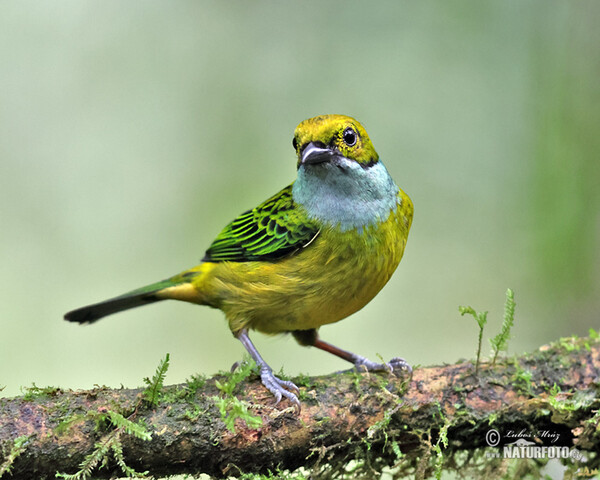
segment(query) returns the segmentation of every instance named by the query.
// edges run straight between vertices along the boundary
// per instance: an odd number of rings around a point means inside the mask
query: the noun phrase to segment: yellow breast
[[[245,327],[272,334],[296,330],[310,329],[341,320],[362,308],[377,294],[390,278],[402,258],[412,218],[413,206],[409,197],[400,190],[398,208],[380,223],[362,229],[342,232],[335,228],[324,228],[310,245],[290,256],[277,261],[204,263],[193,270],[201,274],[193,279],[188,292],[181,291],[180,299],[208,305],[221,309],[225,313],[233,333]]]

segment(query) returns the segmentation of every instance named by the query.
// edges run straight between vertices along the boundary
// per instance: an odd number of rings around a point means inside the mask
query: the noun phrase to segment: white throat
[[[291,188],[294,201],[304,207],[311,218],[339,228],[343,231],[357,229],[386,220],[398,203],[398,188],[381,162],[366,168],[361,167],[357,162],[341,157],[336,165],[330,162],[314,165],[301,165],[298,171],[298,177]]]

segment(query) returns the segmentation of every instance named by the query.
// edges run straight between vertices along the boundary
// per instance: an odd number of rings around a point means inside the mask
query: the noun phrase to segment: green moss
[[[293,379],[293,382],[299,387],[304,387],[307,389],[313,389],[316,385],[308,375],[301,373]]]
[[[563,337],[558,340],[558,345],[566,352],[579,351],[582,345],[578,340],[580,339],[576,336],[571,337]]]
[[[364,392],[363,391],[361,387],[361,382],[363,378],[363,377],[359,372],[354,369],[352,369],[345,373],[346,375],[350,376],[352,383],[353,388],[355,392],[360,393]]]
[[[53,387],[49,386],[45,387],[37,387],[33,382],[31,387],[22,387],[21,390],[23,393],[23,401],[32,401],[36,399],[48,398],[56,396],[57,394],[61,392],[61,389],[57,387]]]
[[[196,404],[191,405],[191,409],[189,408],[184,411],[183,417],[190,421],[191,422],[196,422],[201,416],[205,414],[208,410],[207,408],[202,408],[198,405]]]
[[[444,463],[444,451],[448,446],[448,428],[450,427],[450,423],[447,419],[446,420],[440,410],[440,414],[444,421],[444,422],[439,432],[437,440],[433,448],[435,455],[434,473],[437,480],[441,479]]]
[[[168,352],[164,359],[160,361],[158,366],[152,379],[144,378],[144,382],[146,383],[147,387],[142,393],[143,398],[152,406],[156,406],[160,403],[160,398],[164,384],[164,380],[169,366],[170,357]]]
[[[243,422],[250,428],[256,429],[262,427],[262,421],[261,417],[252,415],[249,411],[247,402],[238,399],[234,394],[239,385],[253,373],[256,366],[253,360],[246,359],[232,372],[221,372],[224,377],[223,381],[216,380],[215,385],[223,394],[219,397],[214,397],[215,404],[219,410],[223,422],[228,430],[235,434],[235,424],[238,419]]]
[[[510,382],[514,387],[516,391],[522,394],[530,396],[534,396],[535,394],[532,383],[532,379],[533,375],[532,371],[523,368],[517,360],[512,360],[515,367],[515,371],[511,377]]]
[[[186,382],[186,388],[189,394],[193,396],[199,390],[203,388],[206,384],[207,378],[203,375],[197,374],[191,376]]]
[[[555,385],[551,391],[550,395],[547,399],[548,404],[552,407],[553,411],[552,417],[553,421],[560,422],[564,422],[571,418],[576,413],[593,406],[597,399],[594,392],[590,392],[578,391],[574,392],[568,391],[564,392],[560,391],[559,387]]]
[[[508,341],[510,338],[510,332],[514,324],[514,317],[516,304],[514,300],[514,292],[509,288],[506,292],[503,320],[501,331],[494,337],[489,340],[492,347],[492,365],[495,365],[498,356],[501,351],[506,351],[508,347]],[[478,312],[471,306],[459,306],[459,313],[463,316],[468,314],[472,316],[477,322],[479,329],[478,341],[476,355],[475,373],[478,373],[481,360],[481,350],[484,326],[486,326],[488,311]]]
[[[487,322],[487,317],[488,311],[482,312],[478,312],[474,310],[471,306],[459,306],[459,313],[463,316],[467,314],[471,315],[477,322],[479,329],[478,340],[478,344],[476,352],[476,366],[475,370],[476,374],[478,373],[480,361],[481,353],[482,340],[484,327]]]
[[[152,379],[146,378],[144,380],[147,386],[129,412],[119,412],[120,407],[116,406],[105,411],[90,411],[83,414],[73,414],[61,421],[53,433],[59,435],[66,433],[72,425],[81,421],[93,420],[95,433],[102,434],[100,440],[96,442],[93,450],[82,461],[79,466],[79,470],[73,474],[57,472],[56,477],[68,480],[88,480],[97,468],[101,468],[107,465],[111,457],[120,469],[124,476],[130,478],[134,477],[139,478],[147,476],[148,472],[137,472],[126,464],[123,453],[122,442],[122,437],[126,435],[134,437],[144,441],[152,440],[152,435],[148,430],[148,426],[141,422],[134,422],[138,409],[145,403],[151,406],[157,405],[162,398],[164,381],[169,364],[169,353],[165,359],[161,361]],[[48,392],[39,392],[35,389],[34,394],[48,394]]]
[[[292,381],[292,377],[291,377],[287,374],[284,371],[282,366],[279,371],[276,373],[276,377],[280,379],[281,380],[288,381]],[[253,371],[258,375],[259,375],[259,371],[254,362],[252,362],[253,366]]]
[[[596,433],[600,433],[600,409],[599,409],[595,411],[594,415],[590,418],[586,420],[586,424],[593,427],[595,429]]]
[[[366,442],[369,450],[371,446],[368,440],[375,438],[377,433],[381,432],[384,439],[384,446],[388,443],[389,437],[387,432],[393,416],[399,409],[402,405],[399,401],[395,406],[386,410],[382,419],[371,426],[367,430],[367,438],[362,440]]]
[[[78,423],[83,422],[90,418],[92,414],[95,414],[95,412],[90,412],[86,414],[76,414],[68,417],[61,421],[53,431],[53,434],[60,436],[69,433],[71,427]]]
[[[163,387],[160,393],[160,403],[173,403],[184,402],[193,403],[195,397],[198,390],[201,390],[206,384],[207,380],[205,376],[201,375],[195,375],[190,377],[183,386]]]
[[[506,296],[504,308],[503,322],[500,333],[490,340],[494,354],[492,360],[492,365],[494,365],[500,351],[506,351],[508,347],[508,341],[510,338],[510,332],[514,323],[515,308],[516,304],[514,300],[514,292],[509,288],[506,292]]]
[[[76,473],[72,474],[57,472],[56,477],[68,480],[85,480],[89,479],[96,468],[101,468],[107,464],[111,454],[118,466],[126,477],[135,477],[139,478],[147,476],[148,472],[138,472],[126,465],[123,454],[121,437],[124,435],[130,435],[145,441],[150,441],[152,437],[143,425],[136,423],[117,412],[111,410],[102,413],[98,412],[90,412],[90,416],[95,417],[96,423],[96,430],[99,431],[109,426],[113,427],[95,443],[94,450],[86,456],[80,464],[79,469]]]
[[[15,438],[8,452],[5,456],[4,460],[0,466],[0,478],[6,473],[10,473],[15,460],[26,450],[27,444],[32,436],[26,435]]]

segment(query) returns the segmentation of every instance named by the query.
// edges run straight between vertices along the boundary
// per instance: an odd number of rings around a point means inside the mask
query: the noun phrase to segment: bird
[[[278,378],[251,341],[249,334],[252,330],[271,335],[291,333],[300,345],[316,347],[352,363],[358,370],[392,372],[412,369],[405,360],[396,357],[387,363],[377,363],[322,340],[318,334],[321,326],[339,321],[358,311],[371,301],[390,279],[403,256],[415,208],[408,195],[396,185],[378,155],[364,127],[355,118],[330,113],[305,120],[295,128],[292,144],[297,158],[297,179],[256,207],[239,215],[220,232],[206,251],[199,265],[166,279],[110,299],[73,310],[63,315],[67,321],[88,324],[120,311],[169,299],[178,300],[220,309],[224,313],[232,333],[240,341],[259,368],[262,384],[274,395],[276,405],[284,396],[299,410],[299,390],[293,382]]]

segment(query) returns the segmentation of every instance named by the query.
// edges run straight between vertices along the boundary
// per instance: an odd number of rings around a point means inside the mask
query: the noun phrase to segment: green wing
[[[227,261],[249,261],[278,259],[290,254],[311,242],[319,230],[316,224],[308,219],[305,213],[295,205],[292,196],[292,184],[257,207],[242,214],[230,223],[217,237],[207,251],[203,260],[212,262]]]

